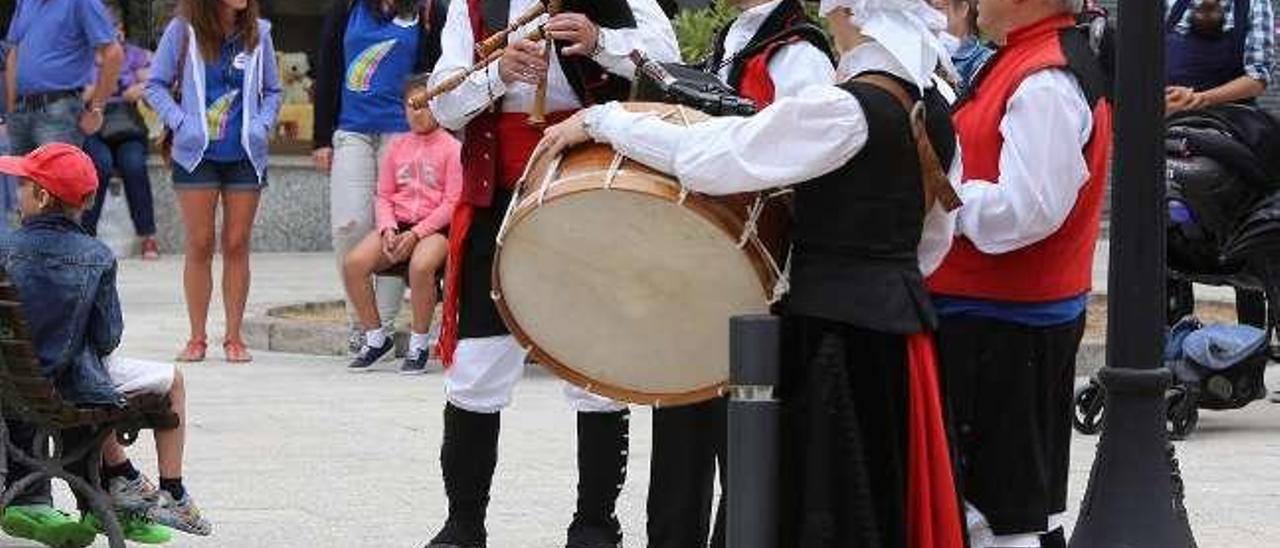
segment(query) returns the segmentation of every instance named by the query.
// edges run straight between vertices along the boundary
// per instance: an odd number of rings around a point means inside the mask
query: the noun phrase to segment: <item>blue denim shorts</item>
[[[194,190],[257,191],[265,189],[267,185],[265,174],[260,182],[253,164],[248,160],[226,162],[211,160],[204,160],[191,173],[180,165],[174,164],[172,178],[176,190]]]

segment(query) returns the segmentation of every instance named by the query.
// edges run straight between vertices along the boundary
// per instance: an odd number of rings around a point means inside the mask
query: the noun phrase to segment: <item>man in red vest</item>
[[[648,548],[682,548],[706,545],[710,532],[712,548],[723,548],[725,541],[725,488],[727,431],[725,399],[718,398],[710,402],[686,406],[654,408],[653,413],[653,440],[647,513]],[[778,98],[798,95],[805,87],[834,84],[834,67],[826,36],[806,15],[800,0],[729,0],[730,5],[742,11],[737,18],[717,34],[711,53],[703,68],[764,109]],[[713,528],[710,518],[717,467],[720,472],[721,496]]]
[[[941,318],[937,337],[944,381],[956,429],[962,494],[968,503],[974,546],[1015,547],[1065,547],[1062,518],[1066,503],[1075,358],[1083,332],[1111,144],[1111,115],[1104,75],[1083,31],[1073,26],[1081,0],[980,0],[979,27],[1001,47],[974,82],[970,94],[959,102],[953,115],[963,151],[964,173],[956,241],[942,266],[927,281]]]
[[[680,56],[671,24],[655,0],[565,0],[563,13],[539,20],[513,33],[502,59],[470,77],[461,86],[432,100],[431,108],[443,126],[464,133],[463,161],[464,183],[463,197],[450,227],[450,248],[440,346],[447,367],[445,383],[447,396],[441,462],[449,508],[448,520],[428,548],[474,548],[487,546],[485,517],[496,460],[500,411],[509,404],[514,385],[523,376],[525,352],[506,329],[489,295],[496,234],[515,183],[543,133],[527,123],[538,82],[547,80],[547,118],[555,122],[592,103],[626,98],[635,69],[628,56],[636,48],[655,60],[674,61]],[[570,548],[615,548],[621,545],[621,530],[613,508],[626,476],[628,412],[624,405],[570,386],[565,393],[578,414],[578,501],[566,544]],[[455,75],[477,62],[476,44],[506,27],[539,0],[453,0],[442,33],[442,54],[432,76],[433,84]],[[556,51],[544,62],[543,45],[522,38],[545,21],[545,32],[556,41]]]
[[[840,65],[851,79],[837,85],[810,86],[792,97],[781,97],[752,117],[720,117],[684,128],[649,114],[630,113],[616,104],[594,107],[547,131],[547,155],[590,139],[610,144],[630,158],[673,175],[689,190],[718,195],[794,185],[790,292],[781,306],[783,365],[777,393],[782,403],[780,538],[771,541],[786,547],[960,548],[963,544],[959,506],[944,425],[930,333],[936,318],[924,285],[924,275],[936,268],[953,240],[955,200],[951,185],[960,183],[959,157],[946,99],[933,75],[950,64],[938,36],[946,19],[922,0],[823,0],[823,7],[843,55]]]

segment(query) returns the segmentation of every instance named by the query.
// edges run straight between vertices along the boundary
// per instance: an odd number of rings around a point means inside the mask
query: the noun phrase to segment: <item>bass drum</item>
[[[606,145],[587,144],[530,167],[513,199],[499,235],[493,275],[494,299],[508,327],[537,360],[565,379],[595,393],[628,402],[659,406],[700,402],[721,395],[728,380],[729,320],[733,315],[767,313],[775,295],[784,292],[787,208],[778,195],[752,194],[713,198],[686,191],[672,178],[625,158]],[[627,103],[628,110],[652,112],[672,122],[690,124],[707,119],[706,115],[684,107],[657,103]]]

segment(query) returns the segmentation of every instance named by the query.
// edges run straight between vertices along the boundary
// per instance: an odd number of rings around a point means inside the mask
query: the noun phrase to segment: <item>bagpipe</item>
[[[483,15],[485,22],[503,21],[493,28],[500,28],[475,46],[477,62],[467,69],[440,82],[432,88],[416,93],[408,98],[408,103],[416,108],[423,108],[433,99],[457,88],[472,75],[485,70],[491,65],[501,59],[512,35],[545,15],[555,15],[562,12],[582,13],[598,26],[605,28],[628,28],[637,26],[636,19],[626,0],[540,0],[508,24],[505,3],[495,2],[485,4],[486,11]],[[530,114],[531,123],[541,123],[545,114],[547,86],[545,78],[536,90],[534,109]],[[546,38],[543,26],[539,26],[521,38],[536,42]],[[548,47],[545,54],[549,56],[553,48]],[[489,8],[502,8],[491,13]]]
[[[638,51],[633,51],[630,56],[637,69],[632,100],[639,101],[678,104],[694,108],[712,116],[750,116],[758,111],[753,101],[738,95],[735,90],[722,82],[717,75],[697,67],[678,63],[660,63],[648,58]]]

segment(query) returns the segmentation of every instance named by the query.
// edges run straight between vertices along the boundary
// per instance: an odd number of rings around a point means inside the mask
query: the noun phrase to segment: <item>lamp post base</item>
[[[1100,371],[1099,378],[1107,397],[1107,410],[1097,452],[1075,530],[1069,544],[1073,548],[1192,548],[1196,546],[1182,502],[1182,484],[1165,424],[1167,410],[1164,395],[1171,383],[1171,373],[1164,369],[1114,369],[1109,367]]]

